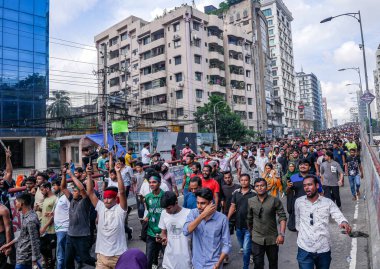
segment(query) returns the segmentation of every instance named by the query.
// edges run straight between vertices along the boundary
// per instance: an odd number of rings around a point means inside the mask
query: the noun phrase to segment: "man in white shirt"
[[[188,237],[182,233],[182,229],[185,223],[190,210],[190,209],[179,207],[177,196],[172,190],[164,193],[163,197],[161,199],[161,207],[166,209],[161,214],[160,220],[158,226],[161,230],[161,234],[158,240],[166,247],[163,259],[162,267],[166,269],[191,269],[192,267],[190,256],[189,241]]]
[[[92,173],[92,167],[87,165],[86,170],[88,178],[87,189],[87,193],[98,214],[98,225],[96,243],[95,252],[97,255],[97,261],[96,268],[115,268],[117,262],[121,254],[123,254],[127,249],[126,237],[124,229],[125,217],[126,219],[128,208],[124,185],[121,174],[121,166],[118,162],[115,167],[118,183],[118,188],[114,187],[110,187],[106,188],[103,194],[103,201],[99,200],[94,192],[91,175]],[[121,203],[117,204],[117,196],[120,202]]]
[[[143,165],[149,165],[150,163],[150,161],[151,155],[149,151],[150,143],[148,142],[146,143],[145,143],[142,150],[141,151],[141,158]]]
[[[64,269],[65,263],[65,257],[66,239],[69,226],[69,212],[70,202],[61,190],[60,186],[61,184],[60,180],[52,181],[52,187],[54,192],[58,199],[56,201],[55,207],[53,211],[54,213],[54,226],[56,234],[57,240],[57,247],[56,251],[57,251],[56,257],[57,261],[57,269]]]
[[[260,155],[258,155],[255,162],[259,170],[260,174],[264,172],[264,168],[265,166],[269,161],[268,157],[265,154],[265,150],[264,148],[260,148]]]
[[[351,233],[351,228],[347,221],[335,203],[331,199],[318,195],[318,186],[319,188],[318,178],[314,175],[307,175],[303,180],[303,184],[306,195],[297,199],[295,203],[296,228],[299,233],[297,239],[298,251],[297,258],[300,269],[314,268],[314,264],[317,268],[326,269],[330,268],[331,258],[330,236],[328,227],[330,215],[338,223],[340,228],[345,230],[348,235]]]

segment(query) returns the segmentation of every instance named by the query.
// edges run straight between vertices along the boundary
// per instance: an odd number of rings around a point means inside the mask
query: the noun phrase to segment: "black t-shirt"
[[[359,174],[359,169],[361,162],[360,158],[359,156],[355,156],[353,157],[349,156],[346,158],[346,162],[348,166],[348,175],[351,176],[355,176]]]
[[[241,189],[238,189],[233,192],[232,197],[231,203],[235,204],[236,208],[235,217],[236,222],[235,223],[236,228],[240,229],[247,228],[247,224],[248,204],[248,199],[252,198],[252,197],[256,196],[256,192],[255,194],[251,188],[246,194],[242,194]]]
[[[228,211],[231,205],[232,195],[235,190],[240,188],[240,185],[236,184],[228,185],[224,184],[222,187],[223,192],[224,196],[223,195],[223,200],[226,204],[226,212],[224,212],[222,213],[228,214]]]
[[[300,155],[300,159],[302,160],[307,159],[310,164],[310,172],[311,174],[315,174],[316,170],[315,171],[315,166],[314,164],[316,161],[315,155],[311,153],[308,153],[306,157],[302,154]]]
[[[68,236],[90,236],[90,217],[91,209],[90,211],[92,205],[89,197],[83,198],[77,200],[73,199],[71,194],[69,198],[70,203],[69,212],[69,221]]]

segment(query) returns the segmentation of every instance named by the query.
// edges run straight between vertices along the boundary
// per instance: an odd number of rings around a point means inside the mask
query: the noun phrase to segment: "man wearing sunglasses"
[[[299,231],[297,240],[298,250],[297,258],[300,269],[314,268],[314,264],[318,269],[329,269],[331,261],[331,248],[329,240],[331,238],[328,227],[330,215],[338,223],[340,228],[345,230],[347,234],[351,234],[351,228],[346,219],[333,201],[318,194],[319,183],[318,178],[314,175],[307,175],[303,180],[303,185],[306,195],[297,199],[295,203],[296,227],[298,233]]]
[[[252,247],[254,267],[256,269],[264,269],[264,256],[266,252],[269,263],[269,269],[278,269],[278,256],[279,246],[284,243],[286,224],[286,214],[284,210],[282,202],[276,197],[267,194],[267,184],[266,180],[262,178],[257,178],[254,183],[254,188],[257,194],[257,196],[248,199],[248,214],[247,218],[249,231],[252,231]],[[278,233],[276,218],[277,215],[280,226],[280,233]]]

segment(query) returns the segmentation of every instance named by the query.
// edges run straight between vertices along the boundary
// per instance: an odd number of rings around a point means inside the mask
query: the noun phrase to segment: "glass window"
[[[194,55],[194,62],[197,64],[201,64],[201,56],[199,55]]]
[[[79,147],[71,147],[71,159],[73,163],[79,163]]]
[[[180,30],[180,23],[175,23],[177,24],[173,24],[173,28],[174,32],[176,32]]]
[[[38,0],[40,1],[34,1],[34,14],[37,15],[46,17],[47,15],[47,11],[48,1]]]
[[[177,116],[183,116],[184,114],[184,109],[182,108],[177,108],[176,113],[177,111]]]
[[[17,0],[10,0],[12,1],[7,0],[5,1],[4,2],[4,7],[6,8],[15,9],[13,10],[18,10],[19,6],[19,1]]]
[[[193,23],[193,29],[199,31],[200,25],[200,23],[195,21]]]
[[[21,11],[29,13],[31,13],[32,15],[33,11],[33,1],[29,0],[20,0],[20,11]]]
[[[18,51],[14,49],[8,49],[4,48],[3,51],[3,55],[4,59],[16,60],[17,62],[18,58]]]
[[[128,32],[125,32],[121,34],[120,37],[121,41],[126,40],[128,37]]]
[[[274,39],[270,39],[269,42],[270,47],[271,46],[274,45]]]
[[[273,24],[273,20],[268,20],[267,23],[268,21],[268,26],[272,26]]]
[[[203,96],[203,90],[199,89],[196,89],[196,98],[202,98]]]
[[[6,20],[7,19],[14,21],[18,21],[18,12],[17,12],[13,10],[7,9],[3,9],[3,16]]]
[[[268,17],[266,16],[271,16],[272,15],[272,11],[269,7],[269,9],[266,9],[262,11],[265,16]]]
[[[274,34],[274,30],[273,29],[269,29],[268,32],[269,35],[273,35]]]
[[[42,27],[46,27],[47,25],[47,21],[46,17],[36,16],[34,16],[34,25]]]
[[[33,24],[33,15],[21,12],[19,14],[19,21],[22,23]]]
[[[177,48],[181,46],[181,41],[180,40],[176,40],[175,42],[174,40],[174,48]]]
[[[177,82],[179,82],[183,80],[182,73],[177,73],[176,75],[175,73],[176,81]]]
[[[18,35],[12,34],[5,32],[3,32],[3,36],[4,40],[3,41],[4,47],[15,48],[17,49],[18,47]]]
[[[182,64],[181,63],[181,56],[178,56],[174,57],[175,66],[176,65]]]
[[[195,72],[195,80],[198,81],[202,81],[202,73],[200,72]]]
[[[45,41],[41,41],[40,39],[34,39],[34,50],[35,52],[39,52],[43,53],[46,52],[46,45]]]
[[[19,48],[23,50],[33,51],[33,38],[22,36],[20,36],[20,46]]]
[[[181,90],[177,91],[176,92],[176,99],[183,99],[183,91]]]

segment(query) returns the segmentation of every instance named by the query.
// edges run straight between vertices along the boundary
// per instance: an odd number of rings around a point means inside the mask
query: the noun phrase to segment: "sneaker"
[[[353,196],[352,201],[356,201],[357,199],[357,197],[355,196]]]
[[[240,254],[243,253],[243,248],[240,248],[239,252]]]
[[[361,194],[360,191],[357,191],[357,195],[356,193],[358,199],[359,199]]]

